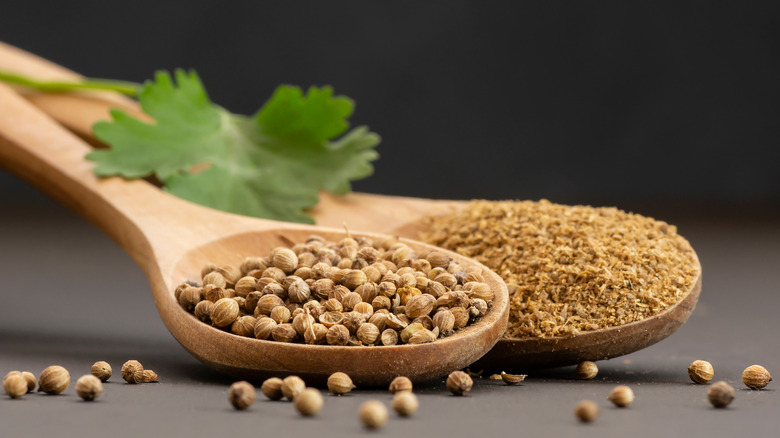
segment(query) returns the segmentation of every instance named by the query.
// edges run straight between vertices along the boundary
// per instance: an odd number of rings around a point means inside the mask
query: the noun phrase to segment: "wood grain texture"
[[[496,347],[475,366],[485,366],[499,369],[507,365],[534,367],[569,365],[584,360],[600,360],[627,354],[658,342],[671,334],[685,322],[694,309],[700,293],[702,276],[699,264],[698,281],[678,304],[653,317],[623,326],[583,333],[565,338],[500,339]],[[415,239],[426,226],[425,217],[450,213],[464,207],[467,201],[436,200],[357,193],[338,197],[322,192],[320,203],[310,212],[318,225],[341,228],[346,225],[350,230],[389,234]],[[140,113],[137,104],[131,100],[111,93],[97,92],[55,95],[27,92],[25,97],[50,116],[74,132],[94,143],[90,128],[96,121],[108,119],[108,110],[115,105],[134,114]],[[0,68],[40,78],[66,79],[80,76],[26,52],[0,43]]]

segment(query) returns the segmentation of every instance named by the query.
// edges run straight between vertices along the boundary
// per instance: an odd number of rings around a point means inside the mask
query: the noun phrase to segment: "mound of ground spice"
[[[538,202],[528,201],[474,201],[465,208],[448,216],[429,218],[428,231],[421,234],[420,239],[477,260],[498,273],[508,285],[511,300],[509,325],[504,338],[570,336],[580,332],[622,325],[658,314],[684,297],[697,280],[700,267],[690,243],[676,233],[676,227],[661,221],[613,208],[598,208],[587,206],[564,206],[543,200]]]

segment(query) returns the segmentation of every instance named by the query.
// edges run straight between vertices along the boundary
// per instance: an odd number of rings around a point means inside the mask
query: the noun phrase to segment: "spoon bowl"
[[[674,305],[654,316],[626,325],[585,332],[569,337],[533,338],[502,338],[473,368],[516,369],[570,365],[586,360],[602,360],[627,354],[649,346],[669,336],[683,324],[693,311],[701,291],[702,277],[701,266],[697,257],[698,277],[690,290]],[[400,236],[415,239],[427,226],[425,217],[451,213],[465,207],[469,202],[425,199],[356,193],[340,197],[322,194],[320,202],[311,212],[318,225],[340,227],[347,216],[350,228]],[[109,118],[109,108],[118,107],[137,117],[145,117],[134,101],[111,93],[44,94],[32,92],[25,95],[28,100],[72,131],[94,144],[100,143],[92,137],[91,127],[96,121]],[[0,43],[0,68],[43,79],[77,80],[82,76],[16,48]]]

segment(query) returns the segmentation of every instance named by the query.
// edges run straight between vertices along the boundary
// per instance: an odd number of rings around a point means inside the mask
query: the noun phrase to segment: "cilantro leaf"
[[[112,121],[97,122],[93,128],[96,137],[110,145],[112,149],[91,151],[86,158],[96,162],[94,170],[97,175],[137,178],[153,175],[163,182],[166,191],[190,201],[229,212],[278,220],[313,223],[304,210],[317,204],[319,189],[342,195],[350,190],[350,181],[370,176],[374,170],[371,164],[378,156],[374,149],[380,138],[363,126],[348,131],[348,117],[353,113],[354,103],[346,97],[334,96],[331,87],[311,87],[305,95],[300,88],[286,85],[278,87],[261,109],[253,116],[235,115],[212,103],[196,73],[176,70],[174,80],[168,72],[157,73],[154,80],[145,84],[138,95],[142,110],[154,119],[154,123],[146,123],[117,110],[111,111]]]

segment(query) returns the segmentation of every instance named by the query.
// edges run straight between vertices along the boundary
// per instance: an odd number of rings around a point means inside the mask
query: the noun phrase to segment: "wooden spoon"
[[[176,198],[141,180],[128,181],[120,178],[97,179],[91,171],[91,164],[83,159],[90,147],[4,85],[0,85],[0,163],[100,226],[124,248],[140,266],[148,278],[160,316],[174,337],[194,356],[216,369],[242,377],[296,374],[306,379],[322,379],[337,371],[347,372],[357,384],[369,385],[385,384],[400,374],[415,380],[423,380],[441,376],[470,364],[486,353],[505,331],[508,314],[508,296],[506,286],[498,276],[474,261],[453,253],[449,255],[463,266],[479,266],[495,294],[492,308],[480,320],[448,337],[427,344],[372,347],[345,347],[283,343],[236,336],[204,324],[179,306],[172,293],[176,286],[186,280],[199,280],[201,267],[207,262],[238,265],[247,256],[268,254],[273,247],[304,241],[308,235],[319,234],[331,241],[344,238],[344,231],[328,228],[270,221],[223,213]],[[405,241],[418,253],[424,254],[435,247],[412,241]],[[379,235],[356,233],[379,239]]]
[[[676,305],[653,317],[622,326],[582,333],[569,337],[501,339],[494,348],[475,365],[493,368],[543,367],[573,364],[585,360],[600,360],[627,354],[649,346],[667,337],[681,326],[693,311],[701,290],[701,269],[700,264],[698,278],[693,286]],[[446,201],[356,193],[341,197],[322,194],[320,204],[311,212],[319,225],[339,227],[348,216],[349,225],[355,229],[392,234],[415,239],[426,228],[423,217],[452,213],[468,204],[464,201]],[[111,93],[42,94],[28,91],[25,97],[67,127],[93,143],[99,143],[92,136],[91,127],[96,121],[109,119],[109,108],[118,107],[138,117],[145,117],[134,101]],[[80,75],[21,50],[0,43],[0,68],[43,79],[80,79]]]

